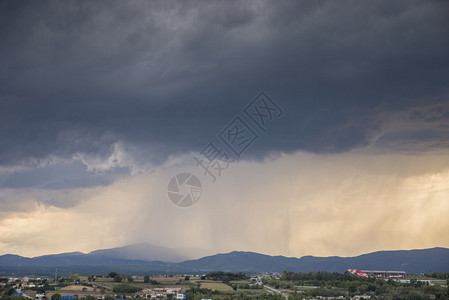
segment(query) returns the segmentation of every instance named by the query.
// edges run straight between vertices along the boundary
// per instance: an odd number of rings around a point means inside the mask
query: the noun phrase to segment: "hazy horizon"
[[[41,255],[33,256],[24,256],[22,257],[32,258],[49,255],[70,254],[91,254],[94,252],[103,250],[118,249],[130,246],[142,245],[146,245],[169,249],[172,250],[178,250],[177,254],[185,254],[187,258],[180,260],[173,261],[169,260],[166,261],[173,262],[181,262],[185,260],[193,260],[205,257],[212,256],[219,254],[226,254],[234,252],[240,252],[255,253],[264,255],[275,256],[282,256],[292,258],[300,258],[305,256],[324,257],[355,257],[371,253],[379,252],[398,251],[403,251],[424,250],[438,248],[443,248],[449,249],[446,247],[441,247],[437,246],[428,248],[424,248],[400,249],[381,249],[362,253],[349,256],[331,255],[325,256],[318,256],[311,254],[307,254],[300,256],[289,256],[281,254],[269,254],[253,251],[241,250],[237,249],[229,251],[214,252],[210,250],[204,249],[196,249],[197,251],[196,253],[194,249],[187,249],[187,253],[184,253],[182,248],[179,249],[156,245],[144,242],[145,243],[139,243],[123,245],[109,248],[95,249],[86,252],[74,250],[74,251],[61,252],[57,253],[46,253]],[[20,255],[15,253],[5,253],[0,255]],[[139,258],[129,258],[132,259],[141,259]],[[140,260],[151,260],[149,259],[142,259]],[[188,255],[189,251],[191,255]],[[203,253],[201,255],[198,253]]]

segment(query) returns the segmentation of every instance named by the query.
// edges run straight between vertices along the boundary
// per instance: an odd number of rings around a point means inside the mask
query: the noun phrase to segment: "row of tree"
[[[437,272],[426,272],[423,274],[427,277],[439,279],[448,279],[449,277],[449,273]]]
[[[212,280],[217,281],[221,281],[225,283],[229,283],[230,281],[234,281],[245,280],[248,278],[247,275],[241,272],[237,273],[225,272],[219,271],[217,272],[211,272],[206,275],[206,278]]]

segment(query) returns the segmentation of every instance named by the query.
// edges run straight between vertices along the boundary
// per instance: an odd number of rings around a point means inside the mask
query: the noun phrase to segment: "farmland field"
[[[201,288],[207,288],[212,290],[225,291],[223,292],[229,291],[233,291],[232,287],[230,287],[230,286],[220,282],[208,281],[202,281],[201,284]]]

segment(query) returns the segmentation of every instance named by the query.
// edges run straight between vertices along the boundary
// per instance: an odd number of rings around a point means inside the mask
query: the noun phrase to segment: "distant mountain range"
[[[115,258],[136,260],[155,261],[176,262],[180,262],[184,261],[188,259],[189,253],[186,254],[188,255],[182,254],[189,251],[185,249],[180,250],[166,247],[152,245],[147,243],[140,243],[121,247],[106,249],[96,250],[89,253],[88,255],[93,256],[101,255],[110,257]]]
[[[202,271],[222,270],[251,272],[254,271],[281,271],[286,270],[300,272],[318,271],[341,272],[351,268],[357,269],[378,270],[393,270],[404,271],[410,273],[420,273],[431,270],[438,272],[449,272],[449,249],[445,248],[430,248],[432,249],[412,250],[384,251],[380,251],[353,257],[322,257],[306,256],[299,258],[292,258],[281,256],[271,256],[250,252],[233,252],[225,254],[219,254],[202,258],[197,260],[186,261],[179,264],[184,267]]]
[[[57,267],[59,274],[71,273],[90,274],[105,274],[112,271],[141,275],[159,273],[205,273],[210,271],[255,272],[281,272],[285,270],[299,272],[319,271],[342,272],[350,268],[376,270],[393,270],[404,271],[408,273],[421,273],[426,271],[443,272],[449,272],[449,248],[436,248],[417,250],[380,251],[353,257],[322,257],[306,256],[299,258],[280,256],[272,256],[251,252],[234,251],[229,253],[207,256],[199,259],[180,261],[184,258],[179,251],[168,248],[155,246],[148,244],[137,244],[123,247],[93,251],[87,254],[76,252],[42,256],[31,258],[8,254],[0,256],[0,275],[53,275]]]

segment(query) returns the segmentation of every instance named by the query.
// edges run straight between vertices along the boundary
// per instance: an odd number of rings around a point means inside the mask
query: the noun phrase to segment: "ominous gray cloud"
[[[106,158],[115,153],[118,144],[138,162],[164,163],[168,156],[199,150],[212,138],[261,90],[266,90],[287,112],[256,145],[247,152],[248,157],[260,157],[275,151],[288,152],[303,150],[319,153],[340,152],[368,145],[384,133],[384,121],[402,112],[417,108],[414,117],[427,124],[438,122],[420,114],[420,108],[447,103],[447,92],[449,73],[449,35],[448,2],[440,1],[342,1],[336,2],[310,1],[221,1],[107,1],[1,1],[0,13],[0,166],[38,166],[53,156],[65,159],[76,157]],[[400,135],[403,139],[437,146],[448,137],[444,135],[418,135],[414,133]],[[447,113],[439,116],[439,124],[449,124]],[[396,136],[385,136],[385,145]]]

